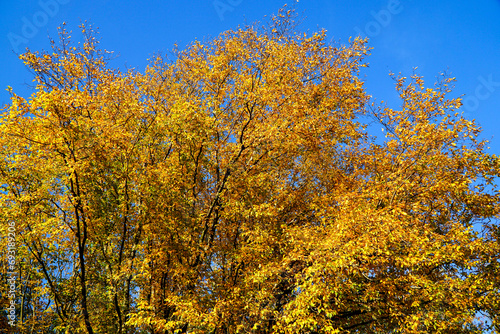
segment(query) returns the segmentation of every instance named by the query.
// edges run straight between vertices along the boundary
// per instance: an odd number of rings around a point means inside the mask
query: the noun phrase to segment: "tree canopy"
[[[17,288],[15,333],[457,333],[500,332],[499,199],[500,158],[487,153],[487,143],[479,139],[480,127],[460,114],[461,98],[449,98],[454,79],[443,75],[431,89],[419,75],[393,76],[402,105],[396,109],[373,103],[358,74],[369,51],[366,40],[354,38],[346,46],[328,42],[325,30],[309,35],[295,31],[293,14],[283,9],[264,28],[254,25],[226,32],[206,43],[195,42],[172,58],[155,56],[143,73],[132,70],[125,72],[110,68],[107,50],[100,49],[96,35],[88,26],[82,26],[83,43],[73,44],[63,26],[51,52],[27,52],[20,57],[33,72],[36,83],[31,97],[25,99],[11,91],[11,102],[0,117],[0,232],[6,237],[15,225]],[[7,252],[11,239],[1,238],[1,301],[3,311],[8,307]],[[385,128],[386,137],[376,140],[368,131],[369,121]]]

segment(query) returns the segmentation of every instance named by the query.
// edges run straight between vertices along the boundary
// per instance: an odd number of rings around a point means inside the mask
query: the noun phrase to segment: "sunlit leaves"
[[[169,60],[155,55],[143,73],[110,70],[91,29],[82,26],[85,43],[73,47],[65,30],[52,53],[27,53],[21,57],[34,72],[37,86],[28,100],[13,94],[11,104],[0,120],[1,231],[15,220],[22,257],[18,270],[25,283],[22,326],[71,332],[104,333],[359,333],[451,333],[479,331],[478,317],[484,315],[498,327],[499,232],[497,227],[499,158],[486,153],[486,143],[479,140],[480,127],[459,115],[460,99],[447,99],[453,80],[445,76],[434,88],[426,88],[422,77],[394,77],[402,108],[371,105],[358,73],[368,52],[365,40],[355,39],[345,46],[328,44],[325,30],[309,36],[292,31],[293,13],[280,12],[268,29],[251,26],[224,33],[209,42],[196,42]],[[387,133],[385,140],[375,140],[366,131],[368,117],[379,123]]]

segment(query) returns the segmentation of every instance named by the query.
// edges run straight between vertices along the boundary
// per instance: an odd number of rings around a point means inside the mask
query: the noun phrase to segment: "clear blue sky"
[[[164,0],[139,1],[119,0],[34,0],[10,1],[2,0],[0,6],[0,61],[2,68],[0,75],[0,101],[2,105],[8,102],[8,93],[4,90],[9,84],[18,95],[27,96],[32,93],[26,85],[33,79],[16,55],[27,47],[33,50],[49,49],[48,36],[57,37],[57,27],[65,20],[76,37],[80,21],[87,20],[99,28],[103,47],[120,55],[112,64],[119,68],[133,67],[142,72],[150,56],[158,52],[167,53],[176,42],[181,48],[196,39],[202,40],[216,36],[225,30],[256,21],[275,12],[286,3],[295,3],[297,10],[305,16],[301,30],[312,32],[325,27],[329,37],[341,42],[347,42],[350,36],[362,35],[370,37],[369,45],[373,47],[372,55],[366,59],[370,66],[363,73],[368,92],[378,100],[388,101],[390,105],[397,108],[400,102],[395,99],[394,83],[388,76],[389,71],[410,76],[414,67],[418,67],[418,73],[424,76],[428,85],[432,85],[440,72],[446,70],[458,79],[454,95],[466,94],[464,110],[470,118],[475,118],[483,128],[483,137],[492,140],[490,152],[500,155],[500,136],[494,136],[500,125],[500,0],[444,0],[438,1],[418,0],[298,0],[254,0],[198,0],[194,1]]]

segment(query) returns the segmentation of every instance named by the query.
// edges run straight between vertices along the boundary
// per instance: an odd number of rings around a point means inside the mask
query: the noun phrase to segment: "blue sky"
[[[3,1],[0,5],[0,63],[2,67],[0,74],[0,101],[2,105],[8,102],[7,86],[11,86],[17,94],[28,97],[31,93],[28,85],[33,78],[16,55],[27,47],[33,50],[49,49],[48,36],[57,37],[57,27],[64,21],[78,38],[78,23],[87,20],[99,29],[103,47],[120,55],[111,64],[116,67],[143,70],[147,64],[147,59],[157,52],[166,53],[177,43],[181,49],[194,40],[206,40],[238,25],[257,21],[276,12],[286,3],[294,3],[299,13],[303,13],[304,19],[299,29],[311,33],[322,28],[327,29],[329,38],[346,44],[350,36],[360,35],[369,37],[372,55],[366,59],[370,66],[362,72],[368,93],[379,101],[383,100],[396,109],[399,105],[394,88],[394,82],[388,76],[389,71],[410,76],[415,66],[430,87],[439,73],[446,70],[457,79],[454,96],[465,94],[463,110],[468,117],[476,119],[483,128],[483,137],[491,140],[491,153],[500,155],[500,136],[494,136],[500,125],[500,0],[459,1],[455,0],[430,1],[426,0],[315,0],[287,0],[206,0],[186,1],[160,0],[142,1],[114,0],[33,0]]]

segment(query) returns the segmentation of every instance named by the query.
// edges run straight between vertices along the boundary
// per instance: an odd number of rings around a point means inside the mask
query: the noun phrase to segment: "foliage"
[[[106,51],[99,49],[94,31],[82,25],[85,42],[74,47],[64,27],[52,53],[29,51],[20,57],[34,73],[37,86],[29,100],[14,94],[0,121],[0,229],[5,236],[10,223],[16,223],[19,284],[18,333],[460,333],[499,331],[499,197],[496,181],[500,171],[499,158],[485,152],[486,142],[478,140],[479,126],[457,113],[461,100],[447,98],[453,80],[444,76],[434,88],[425,88],[422,77],[394,77],[402,105],[398,110],[371,104],[358,72],[368,51],[365,40],[355,38],[346,46],[329,45],[324,30],[309,36],[294,31],[292,13],[282,10],[267,28],[248,27],[226,32],[206,44],[195,42],[171,61],[158,55],[143,72],[110,70]],[[373,139],[365,129],[368,117],[385,127],[387,135],[383,141]],[[6,296],[6,264],[2,268],[2,296]],[[7,250],[7,239],[2,237],[2,252]],[[4,310],[9,300],[1,299]]]

